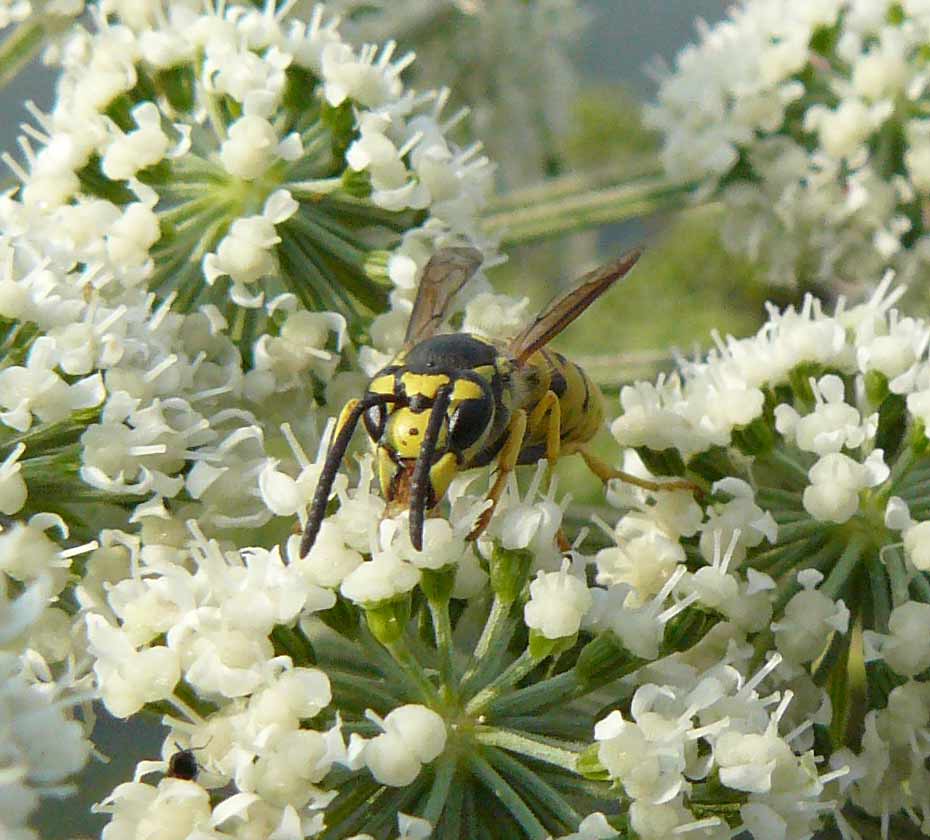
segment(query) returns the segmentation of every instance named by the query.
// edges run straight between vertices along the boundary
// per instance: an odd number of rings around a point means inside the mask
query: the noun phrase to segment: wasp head
[[[391,376],[394,401],[386,403],[373,402],[362,417],[370,437],[376,443],[379,480],[384,498],[395,511],[407,507],[410,511],[411,541],[416,548],[421,548],[424,513],[438,504],[456,474],[487,441],[494,422],[496,407],[490,384],[474,370],[452,369],[420,372],[413,365],[403,365],[373,378],[369,391],[374,387],[384,387],[384,376]],[[459,334],[458,339],[470,338]]]

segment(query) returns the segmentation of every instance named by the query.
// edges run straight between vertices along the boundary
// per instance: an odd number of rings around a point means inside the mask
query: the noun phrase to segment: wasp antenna
[[[349,413],[330,446],[310,507],[307,522],[301,542],[299,554],[300,558],[305,557],[314,544],[324,517],[330,494],[338,469],[360,418],[367,409],[376,404],[389,401],[382,394],[376,397],[358,401]]]
[[[422,539],[427,498],[430,489],[429,472],[441,427],[451,398],[452,384],[447,384],[437,390],[430,417],[411,478],[409,520],[411,543],[418,551],[422,550]]]

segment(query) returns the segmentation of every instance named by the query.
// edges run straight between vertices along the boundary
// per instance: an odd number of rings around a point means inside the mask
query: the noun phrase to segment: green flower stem
[[[866,561],[866,567],[871,595],[872,617],[872,628],[882,633],[888,632],[888,621],[892,607],[889,581],[884,569],[876,554],[871,554]]]
[[[16,26],[0,45],[0,89],[6,87],[19,72],[37,55],[43,44],[46,36],[45,27],[34,19],[27,19]]]
[[[925,573],[919,571],[910,582],[917,599],[925,603],[930,603],[930,581]]]
[[[574,669],[512,692],[493,701],[488,709],[488,713],[496,718],[517,714],[527,714],[538,708],[552,706],[580,695],[586,693]]]
[[[522,733],[508,729],[485,726],[481,726],[475,730],[475,740],[483,744],[496,747],[530,757],[575,773],[579,754],[574,750],[556,746],[551,743],[531,738]]]
[[[284,186],[297,198],[302,198],[310,200],[317,200],[325,196],[338,191],[342,186],[342,177],[327,178],[301,181],[293,181],[289,182]]]
[[[782,506],[786,506],[794,509],[803,510],[801,493],[767,486],[759,488],[756,495],[757,500],[762,507],[766,508],[770,506],[777,507]]]
[[[283,625],[276,625],[271,634],[271,638],[276,648],[283,650],[292,659],[294,666],[315,664],[316,656],[311,644],[299,627],[290,627]]]
[[[844,590],[851,576],[856,569],[861,559],[864,547],[864,539],[858,535],[853,535],[846,545],[839,559],[833,567],[825,581],[819,586],[819,591],[831,598],[836,599]]]
[[[457,694],[453,656],[454,648],[451,623],[447,600],[440,603],[430,600],[429,607],[433,625],[435,642],[440,659],[440,673],[442,681],[447,693]]]
[[[930,480],[930,466],[923,464],[919,467],[911,467],[896,483],[893,494],[896,495],[918,492],[925,487],[927,481]]]
[[[500,237],[502,246],[506,247],[554,237],[608,223],[621,221],[662,211],[678,209],[686,205],[694,184],[671,181],[662,174],[651,173],[621,182],[594,188],[586,182],[579,187],[574,177],[553,179],[542,186],[519,191],[503,197],[497,207],[484,215],[483,226],[488,233]]]
[[[389,689],[390,683],[383,680],[368,678],[340,671],[327,664],[326,672],[334,693],[338,696],[340,708],[348,704],[361,715],[366,709],[371,708],[380,714],[386,713],[412,699],[418,699],[418,694],[411,692],[409,697],[399,696]]]
[[[583,742],[589,739],[591,734],[590,722],[583,716],[578,715],[577,710],[568,709],[566,710],[548,710],[543,714],[536,714],[509,716],[501,722],[514,729],[530,733],[538,733],[564,740]]]
[[[393,651],[388,651],[371,634],[366,627],[360,635],[365,647],[366,653],[382,672],[386,676],[397,684],[406,686],[412,697],[419,697],[423,695],[424,681],[429,687],[429,696],[435,699],[435,691],[424,675],[421,668],[408,648],[403,645],[398,646],[397,654]],[[398,654],[409,664],[405,665],[397,660]]]
[[[436,840],[458,840],[462,836],[470,836],[467,832],[468,827],[463,820],[463,809],[465,792],[467,785],[460,780],[457,784],[452,785],[442,811],[442,821],[437,824],[433,821],[434,831],[438,829],[438,833],[435,834]]]
[[[474,696],[466,705],[465,712],[471,716],[478,716],[503,692],[512,687],[535,668],[539,664],[539,660],[527,649],[488,685]]]
[[[408,813],[412,810],[412,806],[422,797],[428,784],[429,774],[421,773],[416,780],[406,787],[398,788],[383,788],[385,793],[378,802],[363,809],[365,820],[362,830],[375,836],[388,836],[396,830],[398,813]],[[346,832],[343,828],[343,836],[354,836],[354,832]]]
[[[851,634],[834,633],[826,652],[817,664],[812,676],[815,683],[822,687],[826,685],[828,680],[837,679],[832,673],[841,662],[845,665],[848,656]]]
[[[461,680],[463,690],[467,689],[472,682],[476,680],[484,669],[490,667],[495,657],[489,656],[491,649],[497,650],[506,647],[503,638],[508,627],[510,610],[512,605],[503,601],[499,596],[495,595],[486,621],[467,668]]]
[[[778,530],[778,539],[780,543],[788,543],[797,540],[813,536],[824,531],[830,527],[830,523],[822,522],[818,520],[805,519],[804,521],[794,523],[790,523],[780,526]]]
[[[311,241],[319,243],[342,262],[359,270],[363,270],[368,252],[353,244],[345,237],[336,234],[320,223],[319,217],[307,208],[302,206],[300,210],[287,221],[287,225],[301,232]]]
[[[530,840],[546,840],[550,835],[525,803],[523,799],[503,777],[494,769],[482,755],[474,752],[469,757],[472,770],[475,775],[489,792],[497,798],[501,803],[515,818]]]
[[[752,557],[751,564],[756,570],[768,572],[784,564],[792,565],[819,549],[820,545],[815,543],[816,538],[803,537],[791,542],[784,543],[780,540],[778,545],[773,548]]]
[[[826,546],[829,539],[828,535],[822,534],[800,542],[792,553],[788,554],[764,570],[776,581],[787,575],[796,575],[797,571],[812,565],[819,567],[823,564],[820,558],[820,552]],[[831,549],[829,563],[839,554],[839,549]],[[814,563],[810,562],[809,558],[814,558]]]
[[[777,468],[801,488],[805,487],[809,483],[808,470],[802,465],[784,451],[776,447],[769,452],[766,456],[760,459],[762,462],[766,462]]]
[[[886,499],[893,495],[897,494],[897,490],[902,481],[907,475],[918,459],[918,455],[911,446],[904,445],[901,449],[901,451],[892,467],[891,474],[885,483],[878,495],[882,499]]]
[[[505,774],[524,794],[525,798],[533,798],[537,807],[533,809],[538,813],[543,809],[548,810],[560,820],[566,829],[575,829],[583,819],[555,787],[549,784],[534,768],[525,766],[502,750],[492,749],[487,751],[488,760],[498,770]]]
[[[414,783],[404,788],[390,788],[379,785],[374,781],[364,777],[358,777],[351,782],[344,785],[342,789],[348,792],[344,798],[338,798],[326,813],[326,820],[329,828],[320,835],[321,840],[341,840],[369,828],[369,822],[381,815],[386,815],[391,820],[404,803],[421,792],[425,782],[422,774]]]
[[[902,555],[896,546],[888,546],[883,549],[879,556],[883,563],[890,582],[891,599],[893,607],[899,606],[909,600],[908,589],[908,574]]]
[[[453,785],[457,769],[457,762],[455,757],[445,752],[435,767],[432,787],[429,792],[429,796],[420,816],[428,821],[435,827],[444,812],[447,802],[454,787],[461,787],[461,785]]]
[[[436,688],[428,679],[423,668],[411,650],[408,639],[403,634],[398,640],[386,646],[394,660],[401,668],[409,679],[417,688],[422,700],[431,707],[437,704],[438,698]]]
[[[11,449],[22,442],[27,448],[27,457],[32,457],[41,450],[57,448],[76,443],[88,426],[99,421],[101,410],[97,408],[74,411],[66,420],[35,425],[26,431],[0,440],[0,448]]]

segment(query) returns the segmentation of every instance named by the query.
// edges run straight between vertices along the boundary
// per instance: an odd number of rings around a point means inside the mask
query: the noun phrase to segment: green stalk
[[[512,604],[504,601],[495,593],[488,617],[475,648],[468,666],[461,680],[462,689],[466,690],[472,682],[476,680],[486,668],[489,668],[496,658],[488,655],[492,649],[498,650],[507,646],[503,641],[503,637],[508,626],[508,618]]]
[[[484,757],[476,752],[470,756],[470,762],[474,775],[492,795],[496,797],[517,821],[531,840],[546,840],[550,835],[514,789],[488,762]]]
[[[803,465],[799,463],[784,451],[776,447],[759,460],[763,462],[780,469],[783,474],[788,473],[784,476],[797,483],[800,488],[806,487],[809,482],[808,471]]]
[[[431,707],[437,703],[437,692],[435,687],[426,676],[422,667],[410,648],[409,641],[403,634],[397,641],[386,647],[395,661],[401,668],[412,683],[416,686],[422,700]]]
[[[0,89],[6,87],[25,65],[29,63],[38,53],[43,45],[46,34],[44,26],[35,20],[26,20],[17,25],[9,35],[0,44]]]
[[[488,758],[492,765],[509,777],[523,792],[534,800],[537,805],[545,808],[562,823],[564,829],[575,829],[583,818],[557,790],[544,779],[534,768],[525,766],[501,750],[494,749],[487,752]],[[535,810],[540,811],[538,806]]]
[[[447,693],[456,695],[457,691],[453,659],[454,648],[453,643],[451,622],[448,607],[448,600],[443,600],[440,604],[430,599],[429,606],[433,626],[435,642],[440,661],[440,676]]]
[[[889,579],[893,607],[899,606],[909,600],[908,589],[908,575],[904,561],[898,548],[889,546],[884,549],[879,555],[884,561],[884,566]]]
[[[844,589],[850,577],[857,567],[862,556],[864,545],[864,541],[862,537],[855,535],[850,538],[839,559],[827,578],[820,587],[819,591],[833,599],[837,598]]]
[[[496,717],[518,713],[525,714],[542,707],[552,706],[585,692],[574,669],[522,688],[492,702],[489,712]],[[617,677],[623,675],[618,673]]]
[[[466,705],[465,712],[471,716],[478,716],[503,692],[514,685],[529,673],[539,664],[539,660],[530,653],[528,648],[488,685],[474,696]]]
[[[457,760],[452,756],[445,754],[438,762],[427,802],[420,816],[429,821],[434,828],[436,827],[451,793],[457,769]]]
[[[887,632],[890,613],[892,608],[889,581],[884,569],[877,555],[870,555],[866,563],[872,600],[873,622],[873,629],[883,633]]]
[[[571,772],[576,772],[578,753],[572,750],[529,737],[522,733],[507,729],[492,727],[479,727],[475,733],[475,740],[483,744],[496,747],[530,757],[546,763],[560,767]]]
[[[491,235],[499,236],[504,248],[561,235],[609,223],[640,217],[661,211],[679,209],[686,205],[694,184],[671,181],[662,174],[651,173],[594,189],[585,182],[579,190],[575,176],[550,180],[542,186],[504,196],[498,200],[498,208],[506,204],[505,208],[488,211],[483,220],[483,227]]]

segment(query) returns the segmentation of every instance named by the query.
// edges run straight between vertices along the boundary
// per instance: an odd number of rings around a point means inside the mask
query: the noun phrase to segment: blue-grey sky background
[[[576,61],[585,79],[594,82],[622,82],[641,98],[649,98],[656,88],[643,67],[658,55],[670,62],[679,48],[694,38],[694,22],[699,16],[712,23],[723,17],[730,0],[583,0],[583,5],[591,11],[592,21],[576,53]],[[88,814],[89,804],[101,799],[115,784],[131,779],[135,762],[141,758],[157,758],[161,736],[157,726],[117,724],[102,714],[95,739],[98,748],[112,759],[108,765],[93,761],[89,771],[80,779],[80,795],[64,803],[53,800],[45,800],[36,826],[44,840],[97,835],[106,818]],[[51,105],[54,87],[53,73],[36,63],[0,93],[0,150],[11,151],[17,158],[21,156],[16,147],[19,125],[28,117],[22,102],[32,99],[44,110]],[[10,173],[4,172],[0,178],[1,183]]]

